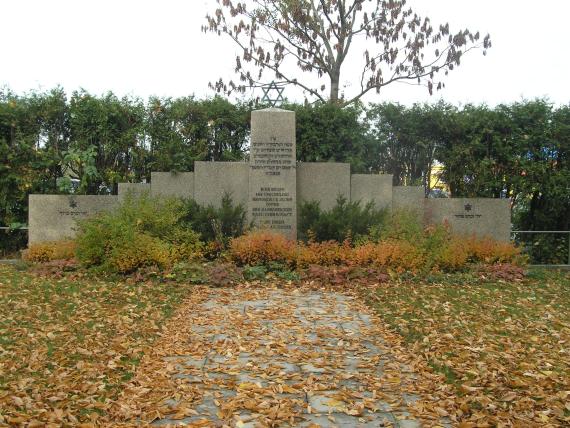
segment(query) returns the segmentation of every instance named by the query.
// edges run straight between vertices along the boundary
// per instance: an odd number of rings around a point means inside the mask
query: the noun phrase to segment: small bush
[[[224,194],[221,202],[221,206],[217,208],[211,205],[204,207],[200,206],[193,200],[188,200],[184,201],[184,214],[181,219],[189,228],[200,234],[201,239],[208,243],[216,243],[210,248],[225,248],[230,239],[243,235],[247,228],[247,222],[246,220],[247,210],[242,204],[234,205],[230,195]]]
[[[349,203],[345,197],[339,196],[337,200],[337,204],[329,211],[322,211],[317,201],[303,203],[300,207],[299,216],[299,230],[300,238],[304,240],[314,240],[319,242],[332,241],[342,242],[347,239],[352,240],[357,240],[368,234],[371,228],[382,224],[386,216],[386,211],[381,209],[377,209],[372,202],[367,204],[363,207],[358,201]]]
[[[181,220],[184,213],[182,202],[172,199],[151,198],[146,195],[137,198],[128,196],[116,210],[103,213],[79,223],[79,230],[77,238],[77,258],[85,267],[97,267],[104,271],[123,273],[129,273],[148,266],[156,266],[162,269],[168,269],[178,262],[191,260],[201,257],[203,244],[199,241],[199,235],[185,226]]]
[[[22,252],[22,258],[27,261],[34,262],[48,262],[58,260],[70,260],[74,258],[77,246],[75,241],[68,240],[66,241],[60,241],[46,242],[31,244],[28,249]]]
[[[387,216],[382,224],[373,226],[370,231],[369,236],[372,241],[377,242],[384,240],[391,240],[412,242],[416,244],[424,240],[424,227],[417,213],[413,211],[403,210],[395,210]]]
[[[391,268],[399,272],[410,271],[417,272],[425,268],[426,262],[425,254],[422,248],[406,241],[387,240],[376,244],[375,255],[375,260],[377,264]]]
[[[306,244],[299,244],[298,252],[296,262],[297,266],[302,267],[306,267],[310,265],[323,265],[328,266],[344,264],[348,261],[348,258],[352,249],[349,242],[345,241],[342,245],[335,241],[327,241],[323,242],[309,242]]]
[[[465,268],[468,262],[469,254],[465,244],[461,239],[453,238],[451,240],[437,249],[434,249],[432,253],[427,253],[430,258],[430,267],[432,271],[437,271],[441,270],[447,272],[459,271]]]
[[[296,264],[296,246],[295,242],[289,240],[282,235],[277,233],[264,230],[259,230],[250,232],[245,235],[235,238],[230,241],[230,245],[229,252],[231,259],[240,265],[265,265],[271,262],[277,262],[292,266]]]
[[[267,273],[268,272],[266,267],[264,266],[247,266],[243,268],[243,278],[249,281],[254,280],[261,280],[265,278]]]
[[[472,237],[464,237],[465,247],[470,259],[470,261],[488,264],[505,263],[514,264],[526,264],[526,257],[522,255],[520,248],[509,242],[504,242],[496,241],[490,238],[480,238],[472,236]]]

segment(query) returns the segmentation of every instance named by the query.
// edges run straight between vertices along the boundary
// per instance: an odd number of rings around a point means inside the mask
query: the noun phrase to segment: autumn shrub
[[[267,264],[271,262],[279,262],[291,266],[296,265],[296,243],[288,239],[281,234],[265,230],[257,230],[248,232],[244,235],[231,240],[229,246],[229,254],[232,260],[240,265],[247,265],[254,266]]]
[[[521,265],[526,263],[526,257],[522,254],[521,249],[511,242],[501,242],[488,237],[482,238],[471,236],[469,237],[464,237],[465,246],[468,253],[468,257],[472,262],[476,262],[488,264],[503,263],[508,263]]]
[[[147,194],[140,197],[128,197],[116,210],[102,213],[79,223],[79,229],[77,239],[77,258],[86,267],[97,267],[104,271],[128,273],[147,266],[156,266],[162,269],[167,269],[177,262],[191,260],[201,257],[203,245],[197,233],[187,228],[181,220],[184,212],[182,202],[175,199],[150,198]]]
[[[375,262],[379,265],[391,268],[398,272],[410,271],[415,272],[422,270],[425,266],[426,260],[425,254],[422,248],[406,241],[390,240],[379,242],[375,251]]]
[[[24,250],[22,254],[22,258],[27,261],[34,262],[48,262],[58,260],[70,260],[75,257],[76,247],[77,247],[75,241],[69,240],[58,241],[35,243],[30,245],[27,250]]]
[[[376,208],[373,201],[363,206],[359,201],[348,201],[344,196],[339,196],[335,205],[331,210],[323,211],[318,202],[312,201],[301,204],[299,211],[299,234],[301,239],[306,241],[311,239],[318,242],[331,241],[344,242],[347,238],[357,240],[362,237],[367,235],[372,227],[378,226],[382,224],[386,216],[386,210]]]
[[[435,248],[430,252],[426,253],[428,258],[429,270],[434,271],[454,272],[465,269],[469,260],[469,254],[467,250],[467,247],[463,241],[456,237],[451,237],[449,241],[443,244],[439,248]]]
[[[307,243],[299,243],[298,250],[296,257],[296,264],[300,267],[306,267],[310,265],[323,265],[328,266],[344,264],[348,262],[352,249],[349,241],[345,240],[342,244],[336,241],[330,241],[318,242],[310,241]]]
[[[395,210],[385,217],[384,221],[380,224],[375,225],[371,228],[367,237],[372,241],[377,242],[388,240],[404,241],[416,243],[417,244],[422,243],[425,237],[425,230],[423,224],[416,211],[402,209]]]

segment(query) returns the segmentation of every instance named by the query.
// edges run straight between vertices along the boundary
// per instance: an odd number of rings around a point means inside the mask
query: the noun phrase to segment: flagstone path
[[[291,289],[237,288],[206,290],[203,298],[178,321],[176,344],[162,354],[160,361],[140,379],[140,400],[150,404],[153,383],[163,399],[155,413],[143,415],[155,426],[199,426],[258,427],[273,426],[326,427],[371,427],[388,426],[410,428],[423,426],[410,415],[408,407],[419,398],[405,391],[414,383],[415,377],[410,368],[396,360],[378,330],[377,319],[359,299],[338,293]]]

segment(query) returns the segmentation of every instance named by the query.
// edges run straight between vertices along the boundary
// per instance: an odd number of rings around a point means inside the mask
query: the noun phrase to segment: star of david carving
[[[465,211],[470,212],[472,209],[472,205],[470,204],[466,204],[464,207]]]
[[[282,104],[284,101],[283,93],[285,88],[282,86],[278,86],[275,82],[271,82],[270,84],[262,87],[263,93],[262,100],[261,98],[262,103],[266,103],[273,107]],[[273,98],[273,96],[276,92],[276,94]]]
[[[77,201],[73,198],[70,198],[69,200],[69,204],[70,208],[76,208],[78,205]]]

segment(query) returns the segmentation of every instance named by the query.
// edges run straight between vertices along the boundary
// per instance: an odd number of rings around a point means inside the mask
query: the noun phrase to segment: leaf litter
[[[395,426],[403,419],[417,419],[424,426],[565,426],[570,424],[569,277],[562,275],[515,282],[433,283],[394,281],[369,285],[347,281],[331,290],[316,283],[300,287],[281,282],[243,284],[238,287],[217,289],[177,284],[131,283],[75,278],[42,279],[0,265],[0,425],[23,426],[130,426],[162,423],[192,426],[341,426],[351,417],[354,425]]]

